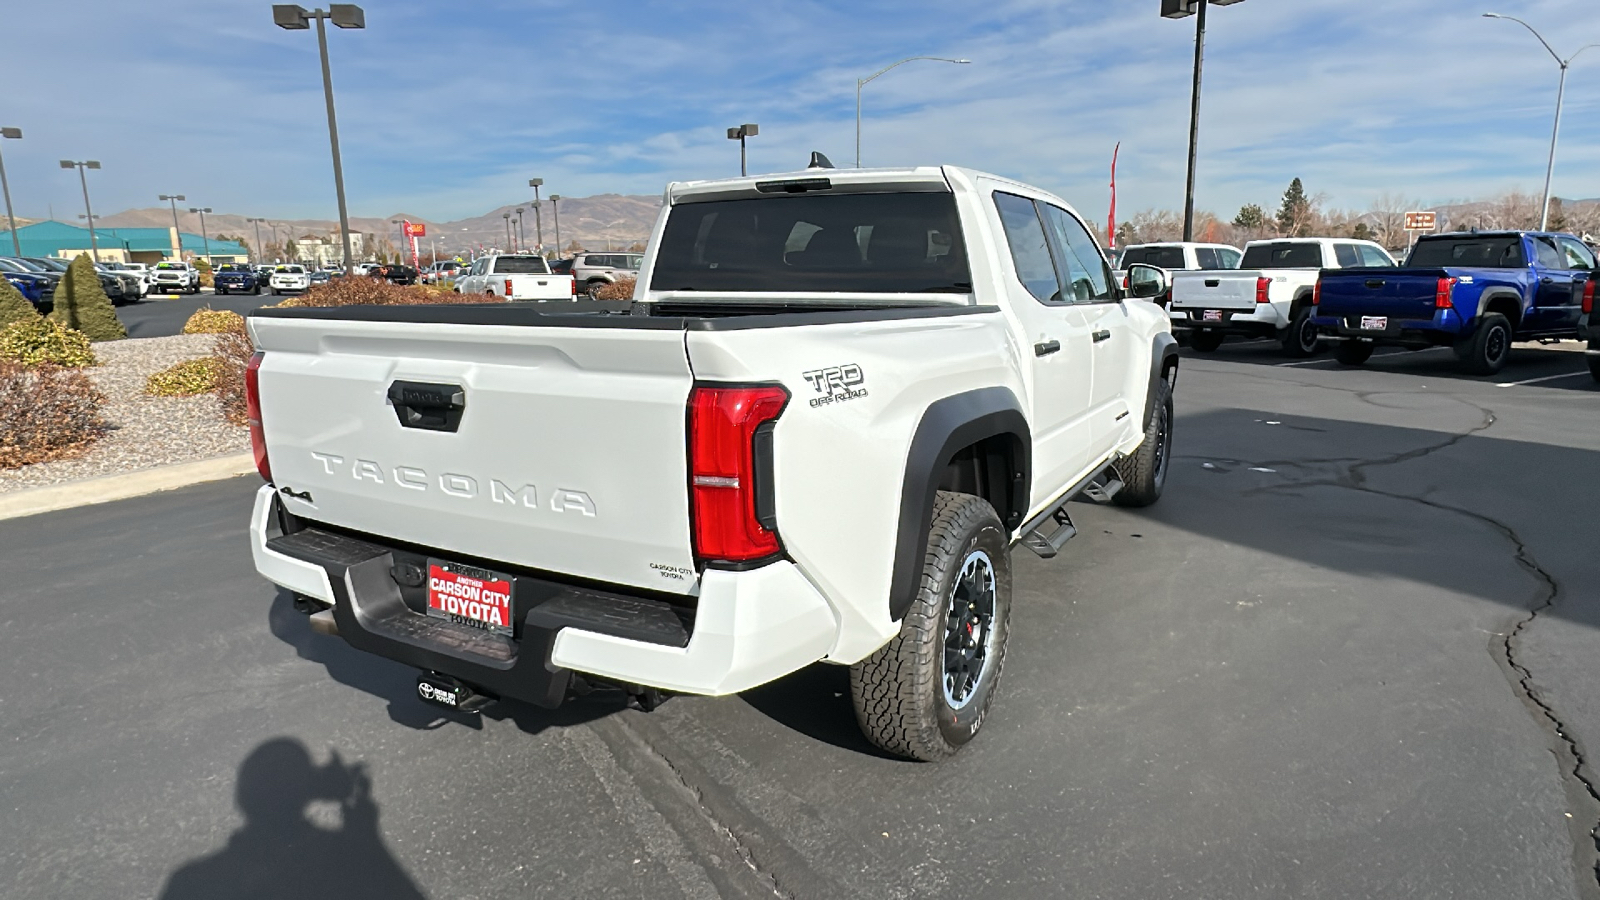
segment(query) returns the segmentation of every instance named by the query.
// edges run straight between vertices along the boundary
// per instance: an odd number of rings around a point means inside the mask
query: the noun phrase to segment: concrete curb
[[[172,489],[254,473],[256,469],[252,453],[243,453],[115,475],[0,494],[0,520],[8,519],[126,499]]]

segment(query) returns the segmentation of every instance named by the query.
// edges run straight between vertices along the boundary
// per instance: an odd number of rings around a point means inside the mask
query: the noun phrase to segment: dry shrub
[[[503,302],[503,298],[490,298],[478,295],[469,296],[434,289],[424,285],[397,285],[378,279],[356,276],[334,279],[325,284],[313,286],[303,294],[278,305],[304,307],[333,307],[355,305],[419,305],[449,303]]]
[[[241,328],[236,331],[219,334],[214,344],[211,358],[213,362],[216,382],[215,390],[224,418],[233,425],[244,426],[247,422],[247,411],[244,376],[248,363],[255,350],[253,343],[245,331]]]
[[[595,290],[591,299],[600,300],[628,300],[632,298],[636,282],[636,279],[621,279],[615,282],[607,284]]]
[[[217,310],[207,306],[196,311],[187,321],[182,330],[182,334],[218,334],[242,329],[244,320],[240,314],[226,310]]]
[[[212,392],[217,389],[222,365],[217,357],[209,356],[184,361],[148,376],[144,393],[156,396],[191,396]]]
[[[15,362],[25,366],[51,365],[69,368],[97,365],[88,336],[49,318],[35,317],[14,322],[0,330],[0,359]]]
[[[109,429],[99,412],[104,398],[86,375],[78,371],[51,366],[30,367],[8,360],[0,360],[0,470],[79,455]]]

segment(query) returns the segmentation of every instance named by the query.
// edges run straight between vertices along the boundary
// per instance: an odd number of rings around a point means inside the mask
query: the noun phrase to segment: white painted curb
[[[256,469],[252,453],[244,453],[73,482],[0,494],[0,520],[20,517],[131,498],[167,490],[254,473]]]

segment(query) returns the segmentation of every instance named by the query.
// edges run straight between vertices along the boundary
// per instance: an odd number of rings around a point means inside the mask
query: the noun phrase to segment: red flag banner
[[[1115,146],[1111,165],[1110,202],[1108,218],[1107,241],[1107,249],[1114,248],[1116,243],[1116,169],[1117,161],[1120,150],[1120,141]]]

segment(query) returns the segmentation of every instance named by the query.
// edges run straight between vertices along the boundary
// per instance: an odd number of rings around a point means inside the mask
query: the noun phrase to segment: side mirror
[[[1130,266],[1127,271],[1127,281],[1129,294],[1134,298],[1150,299],[1161,296],[1171,289],[1171,276],[1166,270],[1149,264],[1137,263]]]

